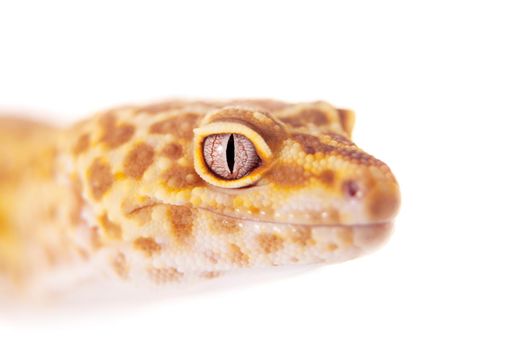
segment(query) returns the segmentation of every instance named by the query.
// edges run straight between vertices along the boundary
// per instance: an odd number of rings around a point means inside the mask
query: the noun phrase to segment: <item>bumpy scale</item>
[[[268,100],[240,100],[236,101],[172,101],[143,106],[127,106],[105,111],[64,130],[18,119],[0,119],[0,282],[18,290],[38,287],[44,289],[89,279],[111,279],[133,284],[161,284],[216,277],[233,270],[335,262],[351,259],[374,248],[387,237],[400,201],[398,184],[387,165],[364,152],[350,140],[355,117],[350,110],[337,109],[324,102],[290,104]]]

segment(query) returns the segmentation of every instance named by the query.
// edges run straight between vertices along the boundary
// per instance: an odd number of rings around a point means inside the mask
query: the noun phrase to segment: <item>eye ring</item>
[[[225,188],[239,188],[249,186],[255,184],[270,167],[272,158],[272,151],[261,135],[251,128],[243,123],[230,121],[219,121],[204,125],[194,130],[193,150],[195,171],[203,180],[212,185]],[[223,163],[228,171],[222,174],[210,167],[205,158],[205,142],[208,137],[221,134],[226,135],[236,134],[238,139],[252,146],[257,157],[257,161],[250,162],[251,166],[248,166],[245,174],[239,177],[240,172],[235,176],[224,176],[233,173],[228,167],[227,157],[225,163]],[[222,142],[226,142],[225,146],[227,150],[228,137],[223,136],[226,140],[222,139]],[[235,135],[233,140],[235,143]],[[257,166],[253,166],[254,162]]]

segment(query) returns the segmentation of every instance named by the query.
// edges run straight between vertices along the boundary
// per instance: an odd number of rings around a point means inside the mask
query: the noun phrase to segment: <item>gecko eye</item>
[[[228,180],[236,180],[243,177],[259,166],[261,161],[252,142],[246,137],[240,134],[214,134],[206,137],[203,144],[203,149],[204,159],[208,167],[214,174],[223,179]]]

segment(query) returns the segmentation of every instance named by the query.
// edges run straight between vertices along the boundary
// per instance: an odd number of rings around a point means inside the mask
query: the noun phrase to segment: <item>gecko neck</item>
[[[55,270],[59,266],[69,264],[80,257],[81,253],[67,249],[73,236],[71,230],[79,228],[71,225],[71,208],[75,208],[75,193],[71,189],[71,184],[57,176],[57,162],[60,157],[59,146],[61,131],[48,125],[30,121],[2,118],[0,122],[0,157],[5,162],[0,172],[0,280],[8,280],[8,285],[21,286],[28,284],[37,276],[43,276]]]

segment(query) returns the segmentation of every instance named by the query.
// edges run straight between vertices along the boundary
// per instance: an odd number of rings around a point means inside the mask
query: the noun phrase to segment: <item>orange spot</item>
[[[101,225],[105,232],[107,237],[113,239],[121,239],[122,237],[122,231],[121,226],[113,222],[108,218],[107,214],[104,214],[104,215],[100,217],[100,221]]]
[[[209,271],[201,273],[201,277],[208,279],[213,279],[219,277],[221,274],[221,272],[215,271]]]
[[[312,237],[311,229],[309,228],[299,228],[297,233],[292,236],[291,238],[293,242],[299,245],[304,246],[310,246],[315,244],[315,240]]]
[[[129,268],[125,255],[121,253],[118,253],[111,262],[113,269],[118,276],[123,279],[127,279],[127,278],[129,274]]]
[[[153,162],[154,156],[154,151],[153,147],[149,145],[144,143],[140,143],[127,155],[124,161],[124,170],[125,174],[132,178],[137,179],[141,179],[145,171],[150,167]]]
[[[269,254],[277,251],[283,248],[284,242],[282,238],[276,235],[272,234],[262,234],[257,237],[257,241],[262,250],[267,254]]]
[[[338,245],[334,243],[329,243],[326,245],[326,249],[328,252],[332,252],[338,249]]]
[[[97,200],[100,200],[105,193],[109,190],[113,183],[113,178],[110,166],[104,162],[100,159],[96,159],[92,164],[88,170],[88,180],[93,197]]]
[[[210,220],[210,231],[214,233],[221,234],[234,234],[240,232],[240,221],[236,219],[218,215],[211,215]]]
[[[150,257],[155,253],[157,253],[161,251],[161,246],[157,243],[156,243],[154,239],[150,237],[138,237],[133,243],[134,247],[138,250],[142,251],[145,255]]]
[[[159,284],[163,284],[175,282],[179,281],[183,277],[183,273],[172,267],[162,268],[154,268],[152,267],[148,269],[148,276],[154,283]]]
[[[248,255],[242,252],[241,248],[238,245],[234,244],[230,244],[229,247],[230,258],[232,262],[233,263],[240,266],[246,266],[249,264],[249,260],[250,260]]]

